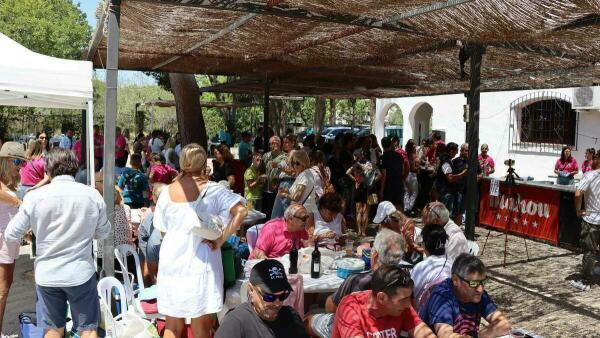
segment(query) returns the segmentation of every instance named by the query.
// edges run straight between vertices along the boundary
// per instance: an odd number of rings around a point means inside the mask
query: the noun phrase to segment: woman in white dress
[[[226,238],[237,231],[247,213],[243,197],[214,182],[209,182],[206,173],[206,152],[199,144],[188,144],[182,150],[180,161],[181,173],[174,182],[161,192],[154,213],[154,226],[165,235],[160,250],[157,282],[157,293],[158,311],[166,316],[165,338],[180,338],[185,328],[185,318],[191,318],[191,327],[195,338],[207,338],[211,336],[217,313],[222,309],[223,299],[223,271],[220,248]],[[214,215],[220,217],[226,227],[221,238],[211,241],[202,238],[192,232],[190,224],[198,223],[198,213]]]

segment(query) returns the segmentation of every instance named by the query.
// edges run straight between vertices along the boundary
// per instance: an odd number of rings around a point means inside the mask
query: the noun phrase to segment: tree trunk
[[[326,99],[322,97],[316,97],[315,100],[315,115],[314,124],[315,132],[319,133],[322,131],[324,118],[326,109]]]
[[[200,104],[200,91],[194,74],[173,73],[169,73],[169,78],[176,105],[176,112],[179,131],[181,135],[183,145],[191,143],[198,143],[206,148],[207,144],[207,139],[206,130]]]
[[[332,98],[331,100],[330,98],[330,119],[329,124],[333,126],[334,125],[336,124],[336,100]]]

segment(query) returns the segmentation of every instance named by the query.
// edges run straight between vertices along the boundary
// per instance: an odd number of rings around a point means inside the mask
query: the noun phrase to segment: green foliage
[[[87,46],[91,36],[91,29],[86,20],[86,15],[75,5],[69,0],[0,0],[0,25],[2,33],[26,47],[36,52],[43,54],[61,58],[74,59],[81,59],[83,49]]]
[[[388,110],[386,120],[386,125],[397,125],[402,126],[403,124],[403,116],[402,111],[398,106],[394,105]]]

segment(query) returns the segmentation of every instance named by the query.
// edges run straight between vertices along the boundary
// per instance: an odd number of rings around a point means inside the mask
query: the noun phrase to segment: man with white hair
[[[450,219],[448,210],[442,202],[430,202],[423,210],[422,220],[424,224],[437,224],[443,226],[448,236],[448,240],[446,243],[446,253],[449,259],[453,260],[462,253],[469,253],[466,237],[460,227]]]
[[[349,276],[334,293],[327,298],[325,306],[326,313],[315,314],[307,317],[306,322],[308,331],[311,335],[323,338],[327,338],[331,337],[335,314],[338,306],[343,297],[354,292],[369,290],[371,286],[371,282],[373,274],[380,266],[387,265],[397,266],[403,263],[402,259],[406,251],[406,244],[402,235],[392,230],[383,227],[376,236],[371,254],[371,270]]]
[[[283,218],[276,218],[266,222],[260,231],[256,246],[250,255],[249,259],[255,259],[276,258],[281,257],[290,252],[293,247],[300,248],[303,246],[303,241],[309,238],[308,234],[306,230],[306,225],[309,217],[309,213],[303,205],[295,203],[289,206],[285,211]]]

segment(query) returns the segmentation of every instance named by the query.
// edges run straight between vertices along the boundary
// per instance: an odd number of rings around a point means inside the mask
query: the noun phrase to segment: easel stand
[[[517,201],[517,194],[512,191],[515,185],[515,176],[519,177],[511,166],[509,167],[505,183],[508,191],[507,194],[508,198],[513,201]],[[508,254],[508,242],[509,240],[508,235],[508,231],[512,222],[514,210],[516,209],[512,204],[509,209],[510,209],[510,214],[507,222],[503,230],[504,236],[505,237],[503,263],[503,267],[506,267],[506,258]],[[481,255],[483,255],[486,246],[490,235],[492,230],[489,228],[482,250]],[[527,261],[530,260],[528,252],[527,239],[523,237],[524,242],[526,251]],[[498,214],[501,208],[497,208],[496,216]],[[494,224],[498,218],[494,216]]]

